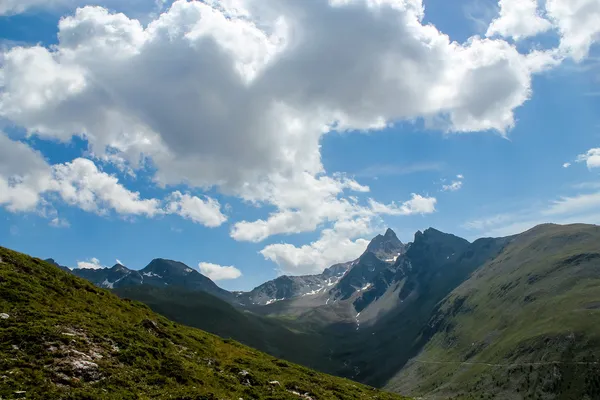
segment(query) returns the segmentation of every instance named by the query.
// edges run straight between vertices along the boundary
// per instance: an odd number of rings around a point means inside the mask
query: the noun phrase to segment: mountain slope
[[[341,297],[346,299],[359,288],[363,286],[368,277],[361,276],[367,269],[371,269],[373,264],[383,267],[393,263],[399,256],[405,252],[407,247],[397,237],[393,230],[387,229],[384,235],[378,235],[372,239],[362,256],[356,260],[334,265],[328,268],[322,274],[299,276],[282,276],[261,285],[249,292],[242,292],[237,294],[238,301],[246,306],[261,305],[270,305],[276,302],[288,300],[287,304],[292,304],[288,301],[307,296],[319,296],[323,298],[323,303],[333,296],[327,295],[334,286],[339,288],[332,298]],[[320,302],[311,301],[307,306],[311,308]],[[352,277],[347,277],[349,270]],[[300,304],[300,308],[305,308]]]
[[[481,239],[471,244],[463,239],[431,229],[416,233],[415,239],[406,253],[399,257],[394,265],[383,269],[369,289],[361,293],[362,298],[374,292],[367,305],[356,315],[355,322],[345,329],[338,325],[324,334],[335,335],[337,345],[331,356],[346,366],[335,373],[377,386],[384,384],[401,369],[419,347],[418,337],[421,330],[426,326],[437,303],[441,300],[467,278],[474,271],[499,252],[506,243],[505,239]]]
[[[543,225],[510,239],[510,244],[495,258],[487,263],[448,296],[436,309],[426,328],[421,331],[421,341],[426,344],[423,351],[416,357],[396,376],[388,382],[388,388],[434,398],[446,398],[457,395],[467,398],[478,398],[483,394],[498,399],[600,399],[600,268],[600,227],[587,225]]]
[[[237,301],[244,305],[250,306],[259,305],[269,305],[281,301],[321,293],[336,284],[349,268],[353,262],[347,262],[334,265],[326,269],[323,273],[315,275],[293,276],[284,275],[260,285],[249,292],[239,292],[237,295]]]
[[[199,330],[178,325],[154,313],[140,303],[122,300],[105,290],[101,289],[50,264],[0,247],[0,369],[3,373],[0,394],[2,398],[26,397],[32,399],[64,398],[73,399],[122,399],[145,398],[192,399],[285,398],[345,399],[366,398],[393,399],[395,395],[376,391],[353,382],[321,374],[274,358],[229,340],[224,340]]]
[[[140,301],[147,305],[154,311],[174,321],[204,330],[225,338],[231,338],[251,347],[264,351],[274,356],[324,371],[330,371],[335,370],[326,356],[327,350],[324,345],[324,338],[314,334],[302,333],[294,326],[289,327],[283,321],[273,318],[262,317],[235,307],[228,303],[204,292],[191,291],[172,286],[162,288],[148,285],[135,286],[118,288],[112,291],[121,297]]]
[[[81,268],[68,269],[57,264],[51,259],[45,260],[78,276],[86,279],[99,287],[111,289],[142,285],[150,285],[160,287],[172,285],[195,291],[204,291],[227,301],[235,302],[235,295],[219,287],[211,280],[197,271],[180,262],[158,258],[153,260],[143,270],[132,270],[122,265],[117,264],[110,268],[91,269]]]

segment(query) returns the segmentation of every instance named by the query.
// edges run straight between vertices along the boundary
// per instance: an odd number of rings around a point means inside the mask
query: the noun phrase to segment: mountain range
[[[125,300],[47,262],[0,247],[0,399],[166,399],[185,400],[250,399],[338,399],[375,398],[385,400],[402,400],[400,396],[384,392],[344,379],[323,374],[260,352],[229,339],[223,339],[200,330],[175,323],[152,311],[142,303]]]
[[[276,356],[340,376],[406,394],[431,398],[479,398],[483,395],[495,398],[592,399],[600,393],[599,362],[592,354],[600,354],[600,340],[594,327],[600,317],[600,228],[590,225],[557,225],[545,224],[521,234],[502,238],[483,238],[472,242],[431,228],[416,233],[411,243],[403,244],[391,229],[373,239],[359,258],[330,267],[320,274],[305,276],[281,276],[248,292],[226,292],[195,270],[175,261],[155,260],[139,272],[118,265],[106,270],[70,270],[99,286],[112,289],[121,296],[141,301],[172,320],[242,342]]]

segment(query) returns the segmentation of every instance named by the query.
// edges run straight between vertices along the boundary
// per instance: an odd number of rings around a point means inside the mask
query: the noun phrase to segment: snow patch
[[[184,271],[187,273],[190,273],[194,271],[190,268],[186,268]]]
[[[360,311],[355,317],[356,323],[357,325],[356,330],[359,330],[360,326],[359,315],[360,317]]]
[[[152,272],[146,272],[141,274],[144,276],[150,277],[154,277],[162,279],[163,277],[160,275],[156,274]]]
[[[371,283],[367,283],[365,286],[358,290],[361,291],[359,292],[365,291],[372,287],[372,284]]]
[[[111,282],[107,280],[109,279],[105,279],[101,284],[100,286],[106,288],[113,289],[114,287],[114,283],[116,282]]]
[[[285,300],[285,298],[282,298],[278,299],[271,299],[266,302],[265,305],[269,305],[279,301]],[[257,303],[252,303],[255,304]]]

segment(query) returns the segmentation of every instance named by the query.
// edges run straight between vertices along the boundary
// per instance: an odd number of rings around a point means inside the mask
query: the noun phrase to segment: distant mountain
[[[100,287],[111,289],[117,287],[135,285],[140,285],[143,281],[143,277],[139,271],[131,270],[120,264],[116,264],[110,268],[89,269],[87,268],[75,268],[69,271],[73,274],[86,279]]]
[[[269,305],[279,301],[322,293],[335,285],[351,266],[354,262],[348,262],[335,265],[327,269],[323,273],[316,275],[294,276],[284,275],[263,284],[248,292],[237,292],[237,301],[243,305],[249,306],[258,305]]]
[[[414,358],[386,384],[388,388],[433,398],[466,398],[474,393],[484,393],[487,398],[510,399],[600,399],[600,268],[600,227],[582,224],[563,226],[546,224],[511,238],[500,254],[480,267],[432,310],[431,315],[420,331],[415,346]]]
[[[54,260],[54,259],[50,258],[45,260],[44,261],[49,263],[67,272],[71,272],[71,271],[68,267],[60,265]]]
[[[133,270],[119,264],[117,264],[110,268],[91,269],[83,268],[76,268],[68,271],[78,276],[88,280],[99,287],[111,289],[133,286],[143,285],[159,286],[157,287],[175,286],[194,291],[203,291],[229,301],[235,301],[235,296],[229,292],[220,288],[211,280],[197,271],[180,262],[163,259],[153,259],[143,270]]]
[[[399,255],[400,255],[405,251],[405,247],[397,237],[395,233],[392,229],[388,228],[383,236],[378,234],[369,244],[366,251],[372,253],[381,260],[388,262],[394,262]]]
[[[64,271],[49,263],[0,247],[0,369],[3,374],[0,378],[0,397],[4,399],[128,399],[141,397],[156,399],[338,399],[342,400],[374,398],[384,400],[401,399],[398,395],[382,392],[357,383],[316,372],[260,352],[229,339],[224,339],[197,329],[179,325],[155,313],[141,303],[123,300],[106,290],[96,287],[89,282]]]
[[[413,353],[420,332],[429,320],[436,304],[470,276],[472,272],[499,253],[506,243],[506,239],[481,239],[471,244],[462,238],[430,228],[422,232],[417,232],[413,242],[403,246],[404,250],[394,263],[385,262],[368,250],[356,261],[346,273],[328,292],[278,302],[262,309],[265,314],[292,317],[303,326],[319,333],[327,339],[330,350],[329,357],[338,363],[337,374],[381,386],[399,371]]]
[[[387,229],[384,235],[377,235],[369,244],[365,252],[359,259],[349,262],[342,263],[331,266],[322,273],[317,275],[293,276],[282,276],[261,285],[249,292],[236,293],[240,303],[250,306],[255,305],[269,305],[277,302],[306,296],[323,295],[329,293],[333,287],[340,287],[342,280],[346,283],[335,293],[340,292],[342,297],[347,298],[369,280],[368,277],[358,277],[363,273],[357,271],[363,268],[377,268],[384,267],[395,261],[399,255],[403,254],[407,248],[397,237],[393,230]],[[353,279],[347,279],[345,275],[351,269]]]

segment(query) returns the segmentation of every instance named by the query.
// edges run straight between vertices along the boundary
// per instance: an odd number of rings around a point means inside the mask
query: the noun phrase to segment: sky
[[[370,239],[390,226],[404,243],[412,240],[416,231],[432,227],[470,239],[516,234],[541,223],[600,223],[600,2],[596,0],[291,0],[121,1],[109,0],[0,0],[0,245],[76,268],[101,268],[120,263],[138,270],[157,257],[179,260],[204,273],[228,290],[248,290],[276,276],[318,273],[334,263],[352,260],[362,253]]]

